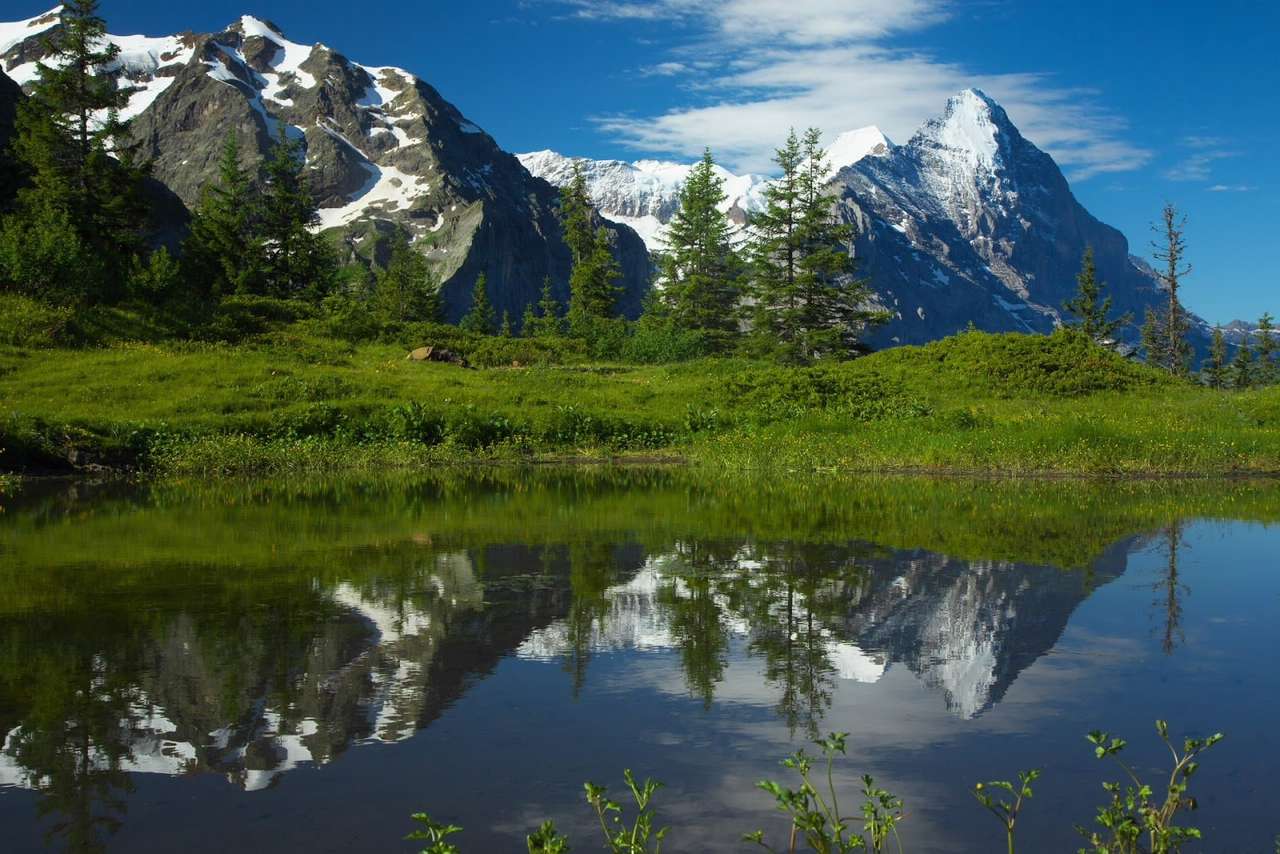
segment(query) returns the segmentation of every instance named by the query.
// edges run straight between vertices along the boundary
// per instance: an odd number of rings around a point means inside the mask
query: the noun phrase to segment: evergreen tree
[[[254,233],[258,201],[249,170],[241,166],[239,145],[235,132],[229,132],[224,143],[217,181],[205,185],[192,219],[188,239],[183,243],[182,262],[184,276],[204,295],[215,300],[234,293],[257,293],[263,290],[264,269],[263,248]]]
[[[543,338],[563,335],[562,305],[554,295],[552,282],[549,276],[544,279],[541,297],[535,309],[533,303],[526,307],[522,328],[522,332],[526,337]]]
[[[1259,321],[1257,331],[1257,349],[1258,367],[1256,373],[1256,382],[1260,385],[1270,385],[1277,381],[1278,367],[1276,361],[1277,343],[1275,337],[1274,319],[1269,312],[1263,314]]]
[[[1112,297],[1108,296],[1104,299],[1102,293],[1106,285],[1098,282],[1094,251],[1090,245],[1084,253],[1081,270],[1077,276],[1078,294],[1064,304],[1064,309],[1077,318],[1074,327],[1097,344],[1106,344],[1115,340],[1116,330],[1131,323],[1131,315],[1111,320]]]
[[[1225,386],[1227,377],[1227,351],[1224,337],[1220,327],[1214,327],[1209,357],[1204,368],[1205,381],[1211,388],[1220,389]]]
[[[568,314],[569,327],[578,337],[591,337],[596,320],[613,317],[616,313],[616,302],[621,289],[617,283],[622,274],[613,255],[607,228],[595,228],[595,213],[580,165],[575,161],[571,180],[560,192],[559,216],[564,233],[564,238],[572,256],[572,271],[570,277],[570,302]]]
[[[1163,335],[1161,321],[1154,309],[1148,306],[1145,311],[1144,321],[1140,333],[1141,348],[1144,358],[1151,366],[1163,366],[1162,357],[1167,339]]]
[[[20,289],[49,298],[98,301],[123,296],[125,282],[146,249],[147,208],[141,186],[147,170],[133,163],[127,143],[127,125],[117,117],[134,90],[118,86],[103,70],[116,60],[120,49],[106,41],[106,24],[97,14],[98,0],[70,0],[61,7],[61,25],[48,43],[50,63],[39,62],[29,98],[19,106],[15,127],[14,152],[30,183],[20,191],[14,212],[4,220],[0,259],[7,275]]]
[[[509,311],[504,310],[502,318],[502,322],[499,331],[499,336],[503,338],[509,339],[513,337],[513,333],[510,315]]]
[[[1240,390],[1249,388],[1253,383],[1253,375],[1252,366],[1253,354],[1247,334],[1239,346],[1232,367],[1232,384],[1233,388]]]
[[[1192,353],[1187,337],[1189,325],[1179,294],[1181,282],[1192,270],[1184,261],[1186,251],[1185,232],[1186,217],[1180,215],[1172,202],[1163,208],[1161,222],[1155,228],[1160,240],[1153,244],[1155,258],[1163,263],[1164,269],[1157,271],[1157,276],[1166,287],[1168,300],[1160,330],[1163,340],[1156,348],[1153,361],[1175,374],[1185,375],[1189,372]]]
[[[798,345],[802,327],[797,279],[799,272],[799,248],[797,243],[800,215],[800,174],[803,164],[800,142],[793,128],[783,147],[776,150],[774,160],[781,174],[766,186],[763,195],[764,209],[752,216],[749,252],[752,267],[751,291],[755,301],[753,331],[770,345],[780,344],[786,349]]]
[[[757,334],[764,334],[789,358],[805,361],[820,357],[846,355],[857,347],[860,333],[868,324],[882,321],[886,315],[868,308],[871,293],[867,281],[853,278],[854,264],[850,251],[854,235],[853,226],[840,222],[825,186],[826,167],[819,130],[810,128],[801,141],[793,131],[775,159],[783,174],[766,192],[766,211],[755,220],[752,252]]]
[[[473,287],[471,308],[461,321],[459,325],[462,330],[478,334],[489,335],[494,334],[496,326],[496,314],[489,297],[487,278],[486,274],[480,273]]]
[[[669,224],[660,266],[663,283],[662,293],[672,321],[680,328],[704,332],[715,348],[723,350],[738,331],[737,309],[741,293],[741,265],[734,247],[730,222],[720,206],[727,198],[723,190],[723,180],[716,171],[711,152],[708,148],[679,192],[680,207]]]
[[[335,281],[338,267],[335,250],[324,237],[310,230],[318,221],[316,204],[301,174],[305,164],[303,141],[288,138],[285,127],[281,123],[276,141],[263,166],[265,180],[259,229],[263,251],[264,273],[264,291],[266,295],[283,298],[306,297],[317,300],[328,292]]]
[[[385,268],[377,272],[374,288],[374,304],[382,316],[395,321],[438,322],[442,312],[439,296],[439,284],[426,257],[412,248],[406,235],[398,231],[393,243],[390,257]]]

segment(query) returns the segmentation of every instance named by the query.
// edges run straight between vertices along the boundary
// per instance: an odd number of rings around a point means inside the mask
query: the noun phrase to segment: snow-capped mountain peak
[[[11,48],[32,37],[40,34],[52,28],[60,22],[61,4],[46,12],[28,19],[11,22],[0,22],[0,54],[6,53]]]
[[[885,156],[894,148],[893,144],[878,127],[869,126],[841,133],[826,150],[826,158],[829,176],[833,176],[842,169],[855,163],[868,156]]]
[[[979,89],[969,87],[950,98],[941,116],[927,122],[911,140],[911,145],[945,150],[954,157],[958,157],[972,164],[992,167],[999,162],[1002,139],[1013,127],[1007,115],[1001,106]]]

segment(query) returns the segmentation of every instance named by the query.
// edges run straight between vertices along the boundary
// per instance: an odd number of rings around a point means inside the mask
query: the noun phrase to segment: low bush
[[[68,333],[73,314],[72,308],[49,305],[29,297],[14,293],[0,294],[0,344],[28,348],[47,348],[67,343]]]

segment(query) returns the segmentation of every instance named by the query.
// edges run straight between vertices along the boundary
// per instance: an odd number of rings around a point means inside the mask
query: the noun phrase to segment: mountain
[[[575,163],[584,174],[592,199],[606,218],[633,227],[652,251],[660,251],[664,246],[665,227],[678,210],[680,190],[693,168],[693,164],[681,164],[665,161],[643,160],[632,162],[569,157],[549,150],[516,155],[522,164],[534,175],[545,179],[557,186],[565,186],[572,179]],[[723,181],[726,200],[720,207],[738,227],[745,226],[748,214],[763,207],[763,191],[769,180],[766,176],[750,174],[736,175],[717,165],[715,171]],[[884,156],[893,145],[877,128],[867,127],[840,135],[826,152],[831,175],[867,156]]]
[[[1117,313],[1131,312],[1140,319],[1146,307],[1167,299],[1150,268],[1130,255],[1128,242],[1119,231],[1100,222],[1079,204],[1054,160],[1021,135],[1001,106],[977,89],[968,89],[950,98],[942,115],[925,123],[909,142],[878,158],[864,158],[833,178],[841,216],[858,227],[857,253],[883,305],[894,312],[894,321],[878,334],[879,343],[921,343],[961,330],[969,323],[990,331],[1049,331],[1060,321],[1061,304],[1075,293],[1081,258],[1087,246],[1094,247],[1100,278],[1106,281]],[[1125,339],[1137,338],[1134,328]]]
[[[359,65],[324,44],[302,45],[291,41],[272,23],[245,15],[220,33],[161,36],[110,36],[121,52],[109,73],[135,90],[121,117],[133,119],[131,131],[140,156],[152,162],[154,176],[190,206],[196,202],[201,186],[215,176],[221,147],[228,132],[238,134],[247,164],[261,160],[280,129],[305,143],[308,178],[320,206],[320,228],[333,231],[351,259],[383,256],[387,245],[379,238],[402,226],[436,267],[442,279],[447,316],[455,320],[468,309],[472,285],[480,273],[487,273],[496,309],[518,318],[527,302],[537,300],[545,276],[551,276],[559,296],[566,300],[570,258],[556,214],[557,192],[550,184],[529,174],[517,160],[424,81],[400,68]],[[21,85],[36,79],[36,63],[45,56],[44,38],[60,24],[56,10],[29,20],[0,25],[0,68]],[[620,306],[627,315],[637,315],[650,270],[646,249],[634,231],[605,221],[625,278]]]
[[[905,145],[894,145],[875,127],[840,134],[826,151],[840,217],[858,227],[855,252],[879,302],[894,318],[869,336],[874,346],[928,342],[974,325],[987,331],[1049,332],[1062,320],[1061,305],[1076,292],[1076,278],[1086,246],[1094,247],[1099,274],[1106,283],[1117,314],[1131,313],[1140,321],[1147,306],[1163,307],[1168,295],[1147,263],[1131,255],[1126,238],[1117,230],[1095,219],[1077,200],[1053,159],[1021,135],[1001,106],[979,90],[968,89],[951,98],[940,116],[925,123]],[[631,224],[638,211],[647,218],[637,228],[652,248],[659,248],[663,224],[671,219],[687,165],[578,160],[604,216]],[[749,212],[759,206],[768,179],[722,172],[734,209]],[[571,174],[573,160],[550,152],[518,155],[531,172],[560,184]],[[1192,338],[1202,350],[1209,334],[1207,323],[1193,317]],[[658,192],[646,177],[656,171],[670,177]],[[1137,343],[1137,326],[1122,333],[1126,344]],[[739,189],[749,177],[749,193]]]

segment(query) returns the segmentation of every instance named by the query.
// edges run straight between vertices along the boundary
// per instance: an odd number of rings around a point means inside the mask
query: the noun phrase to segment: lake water
[[[863,772],[907,802],[901,833],[907,852],[1004,850],[1002,830],[969,795],[973,783],[1044,769],[1019,830],[1025,851],[1073,851],[1117,769],[1095,759],[1084,733],[1099,727],[1128,738],[1127,756],[1154,784],[1168,760],[1152,722],[1167,717],[1175,735],[1226,732],[1193,781],[1208,852],[1273,852],[1280,821],[1274,770],[1280,759],[1280,527],[1280,486],[1264,483],[1010,483],[894,479],[774,483],[706,479],[673,470],[495,471],[366,482],[135,486],[47,481],[0,498],[0,847],[5,851],[407,851],[413,811],[462,825],[463,852],[523,852],[523,834],[549,817],[585,852],[600,847],[581,783],[594,779],[620,795],[624,767],[666,782],[656,801],[671,851],[743,851],[742,833],[761,828],[781,846],[788,826],[756,780],[791,781],[778,762],[820,732],[849,732],[848,755],[837,767],[837,786],[851,807]]]

